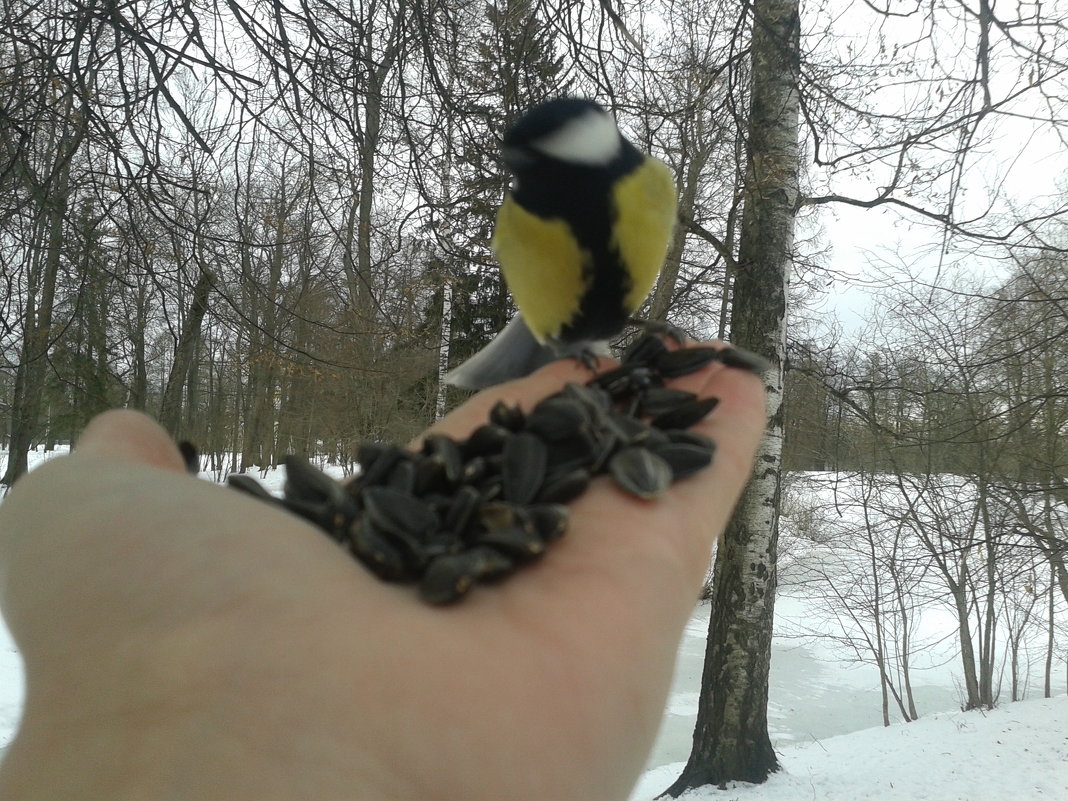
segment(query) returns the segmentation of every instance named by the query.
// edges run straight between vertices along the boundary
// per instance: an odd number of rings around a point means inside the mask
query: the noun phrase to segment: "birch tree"
[[[762,782],[779,767],[767,729],[767,699],[775,588],[783,422],[782,387],[787,295],[794,242],[794,220],[798,205],[798,132],[799,102],[796,82],[799,53],[799,12],[796,0],[758,0],[752,5],[751,85],[742,216],[732,312],[731,338],[736,344],[771,357],[775,366],[766,377],[769,420],[768,432],[758,452],[755,473],[718,548],[713,575],[712,613],[693,748],[681,776],[666,792],[676,797],[689,788],[735,780]]]

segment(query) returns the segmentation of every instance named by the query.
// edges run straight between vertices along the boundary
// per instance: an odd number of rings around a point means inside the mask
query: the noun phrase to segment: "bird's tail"
[[[551,346],[537,341],[521,316],[517,314],[508,324],[488,345],[462,364],[448,373],[445,379],[447,383],[465,389],[480,389],[525,376],[562,355]]]

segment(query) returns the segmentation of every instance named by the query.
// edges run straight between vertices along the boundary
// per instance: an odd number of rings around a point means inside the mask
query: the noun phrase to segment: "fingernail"
[[[727,366],[747,370],[756,374],[762,374],[771,370],[773,366],[772,362],[764,357],[736,346],[730,345],[720,353],[720,361]]]

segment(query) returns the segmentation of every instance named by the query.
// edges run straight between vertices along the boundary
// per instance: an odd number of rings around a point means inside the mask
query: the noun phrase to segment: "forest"
[[[782,476],[811,471],[855,473],[872,503],[896,487],[899,528],[923,542],[947,603],[959,614],[968,708],[993,707],[996,633],[1023,608],[1049,628],[1050,653],[1064,659],[1068,567],[1068,9],[1060,2],[999,7],[990,0],[812,0],[297,0],[293,2],[10,0],[0,12],[0,416],[1,485],[10,486],[27,468],[29,451],[71,444],[90,417],[113,406],[145,410],[178,438],[196,442],[214,475],[267,469],[294,452],[352,471],[360,440],[405,442],[465,396],[443,384],[444,373],[488,342],[515,312],[489,247],[495,214],[509,182],[498,158],[500,135],[528,106],[563,93],[593,97],[612,109],[630,140],[668,163],[678,182],[679,220],[663,271],[643,315],[680,325],[698,339],[727,338],[773,359],[766,481],[756,482],[716,558],[714,588],[754,552],[772,597]],[[775,767],[756,691],[753,710],[736,721],[740,756],[711,764],[698,746],[678,786],[765,775]],[[857,525],[879,584],[870,621],[886,624],[884,601],[908,597],[890,532]],[[891,220],[897,241],[865,240],[862,263],[843,264],[835,215],[843,209]],[[846,285],[864,290],[863,323],[847,330],[826,309]],[[910,718],[908,692],[886,667],[887,706]],[[832,523],[806,511],[814,541],[832,540]],[[891,650],[881,627],[869,642],[879,660]],[[697,741],[716,742],[713,723],[699,716]],[[770,637],[772,603],[750,624]]]

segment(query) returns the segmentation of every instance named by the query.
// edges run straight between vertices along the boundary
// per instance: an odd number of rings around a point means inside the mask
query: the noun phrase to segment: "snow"
[[[960,673],[952,631],[955,621],[938,602],[922,607],[914,633],[925,649],[913,658],[913,684],[920,720],[882,727],[878,674],[873,666],[859,661],[842,641],[836,622],[828,616],[824,603],[803,584],[792,584],[787,568],[776,603],[776,624],[770,681],[769,730],[782,768],[761,785],[732,783],[724,790],[705,786],[682,796],[689,801],[800,801],[807,798],[823,801],[1031,801],[1068,799],[1068,707],[1063,660],[1055,677],[1055,698],[1033,698],[1042,683],[1032,674],[1028,688],[1031,699],[1013,703],[1006,701],[992,711],[960,712]],[[680,773],[689,754],[698,701],[709,614],[708,605],[699,605],[688,624],[678,652],[674,683],[647,769],[631,795],[631,801],[648,801],[664,791]],[[16,729],[25,693],[21,661],[6,629],[0,626],[0,749],[8,745]],[[824,558],[825,553],[811,544],[793,551],[786,542],[784,563]],[[283,471],[269,471],[263,481],[271,491],[281,491]],[[59,452],[30,454],[34,464]]]
[[[1022,701],[986,712],[948,712],[933,714],[913,723],[875,728],[778,748],[781,769],[760,786],[731,782],[725,790],[708,787],[689,791],[680,797],[686,801],[800,801],[807,798],[830,801],[1025,801],[1043,799],[1063,801],[1068,795],[1068,696]],[[632,795],[632,801],[650,800],[670,785],[682,769],[684,761],[660,766],[645,773]]]

